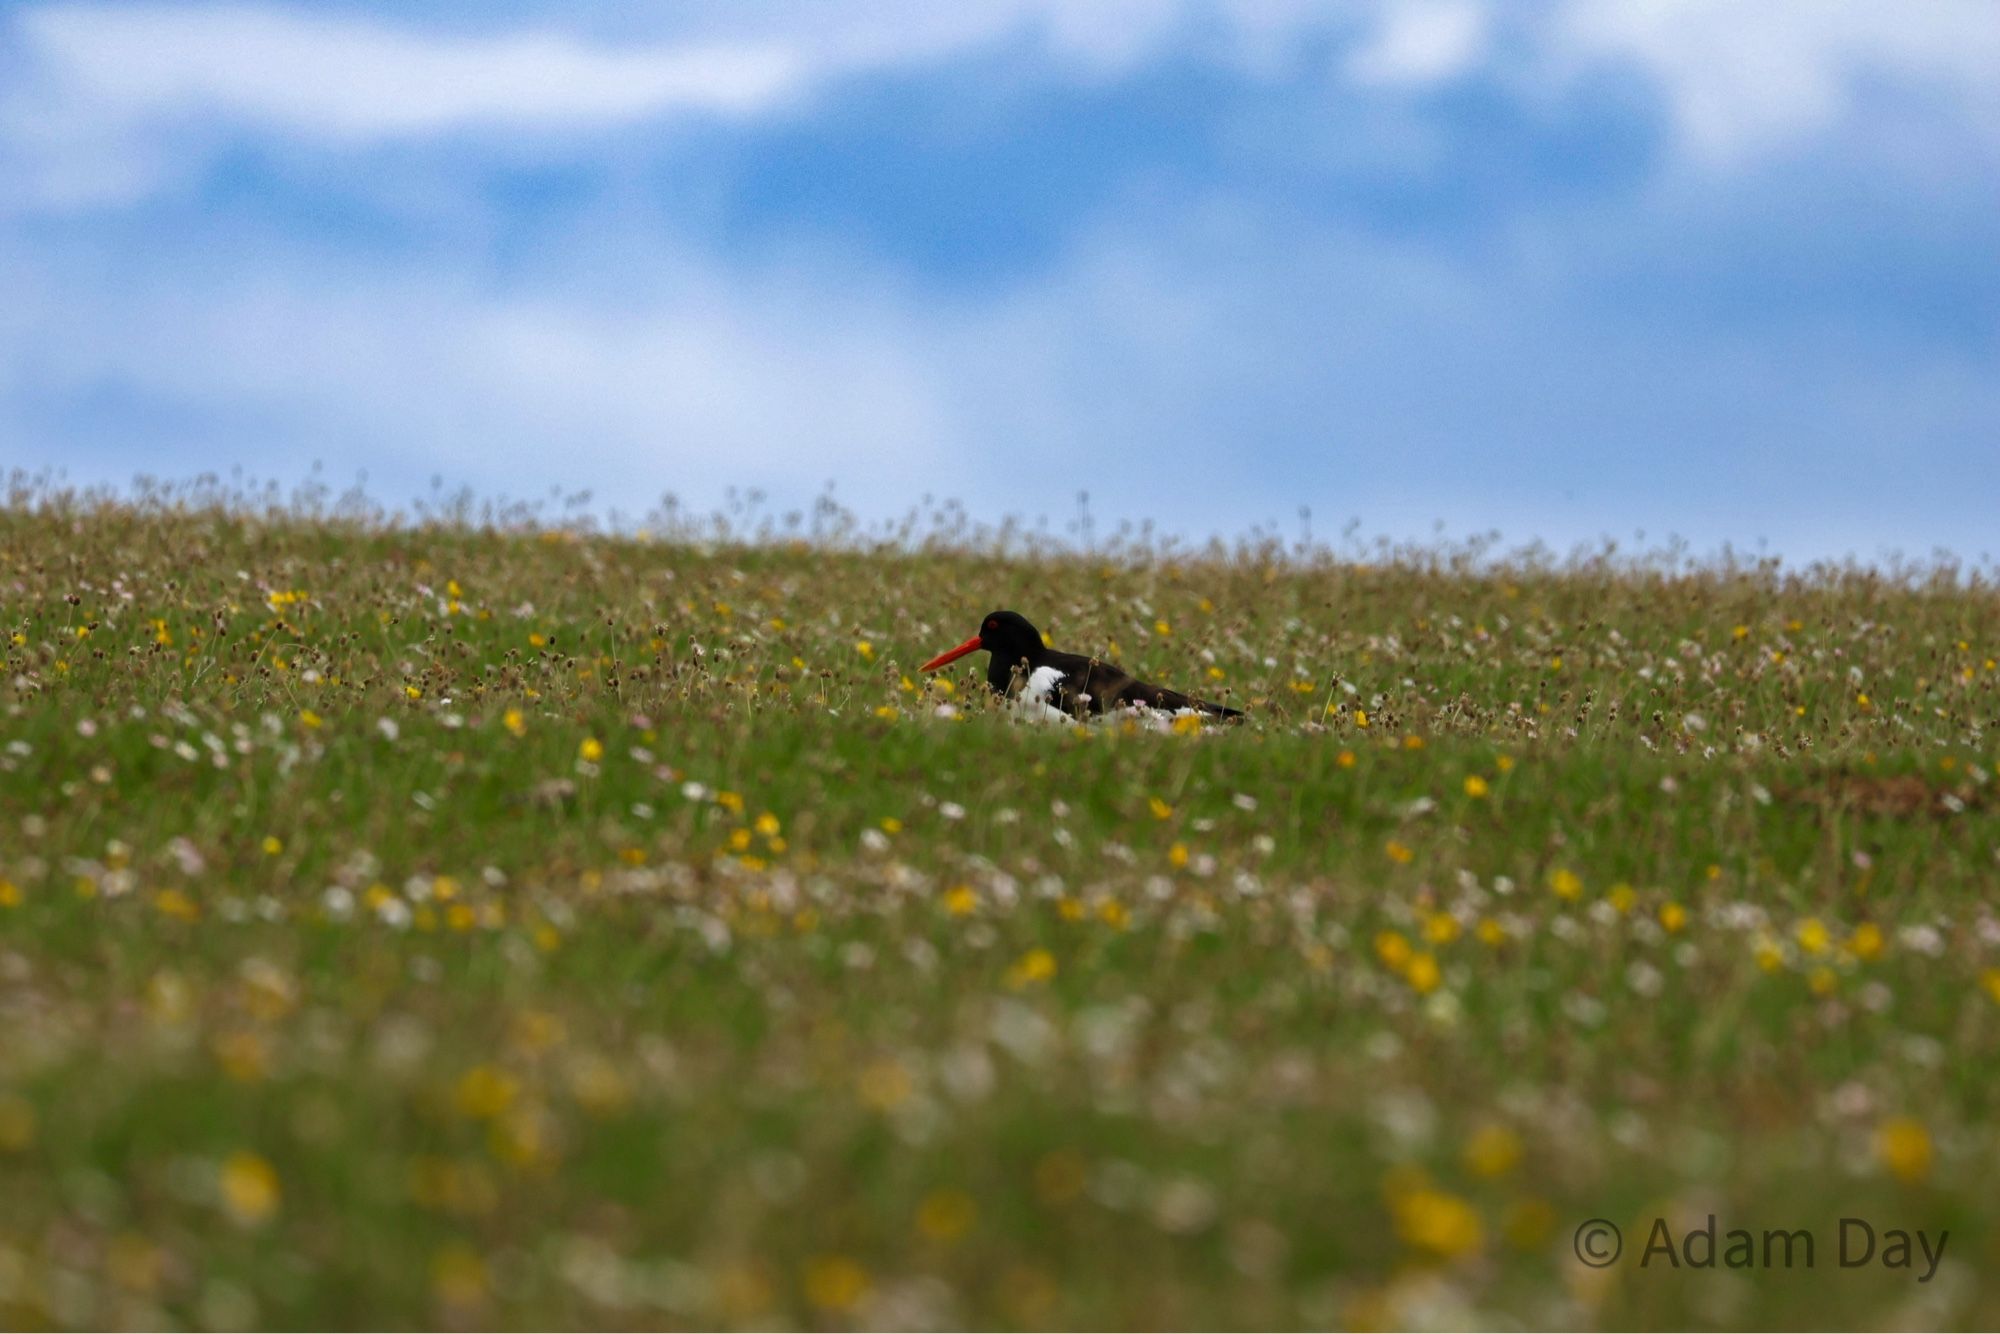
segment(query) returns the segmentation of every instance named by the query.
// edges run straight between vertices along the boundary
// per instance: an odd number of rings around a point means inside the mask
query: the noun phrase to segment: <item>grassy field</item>
[[[1155,549],[1128,537],[1102,555],[1058,555],[1005,533],[732,537],[691,523],[618,538],[548,527],[94,502],[16,491],[0,532],[0,1326],[566,1326],[1967,1325],[2000,1325],[2000,797],[2000,600],[1990,576],[1398,552]],[[1022,727],[983,698],[978,656],[931,684],[914,667],[1012,606],[1069,646],[1250,709],[1244,726],[1175,729]],[[1807,1230],[1816,1253],[1749,1269],[1726,1267],[1730,1228]],[[1602,1269],[1578,1261],[1578,1226],[1596,1218],[1623,1230],[1624,1254]],[[1942,1263],[1892,1267],[1891,1229],[1950,1235]],[[1841,1218],[1878,1234],[1869,1264],[1840,1267]],[[1714,1214],[1717,1266],[1695,1269],[1683,1241]],[[1643,1255],[1659,1219],[1682,1264]]]

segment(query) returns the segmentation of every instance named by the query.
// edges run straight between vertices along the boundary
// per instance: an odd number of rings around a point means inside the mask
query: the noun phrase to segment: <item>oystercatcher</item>
[[[1017,612],[1002,610],[987,614],[977,635],[923,664],[921,671],[933,672],[963,656],[982,649],[990,653],[987,682],[996,693],[1014,700],[1031,714],[1054,720],[1079,721],[1087,715],[1115,716],[1116,710],[1154,710],[1170,715],[1189,713],[1225,720],[1243,717],[1241,711],[1138,680],[1115,664],[1047,647],[1039,630]]]

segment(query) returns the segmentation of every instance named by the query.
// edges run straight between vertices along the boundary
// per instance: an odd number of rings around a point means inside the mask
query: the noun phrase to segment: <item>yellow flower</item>
[[[20,1096],[12,1094],[0,1094],[0,1152],[21,1152],[34,1143],[37,1126],[37,1119],[33,1106]]]
[[[481,1305],[485,1301],[488,1285],[487,1265],[471,1247],[459,1241],[443,1246],[434,1256],[431,1265],[432,1293],[442,1305],[462,1311]]]
[[[1425,745],[1424,739],[1420,736],[1413,734],[1404,736],[1403,745],[1406,750],[1414,751],[1423,749]]]
[[[968,916],[975,911],[978,902],[976,892],[969,886],[961,884],[947,891],[944,897],[944,905],[948,913],[956,917]]]
[[[1923,1181],[1930,1173],[1933,1159],[1933,1147],[1930,1134],[1921,1122],[1911,1117],[1901,1116],[1886,1120],[1878,1129],[1875,1142],[1877,1156],[1898,1180],[1912,1184]]]
[[[405,684],[404,691],[408,699],[415,700],[422,698],[422,692],[421,688],[413,684]]]
[[[872,660],[875,654],[874,647],[870,641],[863,640],[856,643],[855,647],[858,654],[867,660]]]
[[[816,1307],[833,1312],[846,1312],[857,1306],[869,1291],[870,1281],[866,1271],[852,1260],[841,1256],[822,1256],[809,1261],[805,1267],[803,1289],[808,1302]]]
[[[1344,749],[1336,756],[1336,761],[1341,768],[1353,768],[1358,760],[1353,750]]]
[[[947,1242],[957,1240],[969,1231],[976,1219],[977,1209],[972,1197],[962,1190],[948,1188],[932,1192],[922,1202],[917,1213],[917,1226],[920,1233],[931,1240]]]
[[[23,894],[19,887],[10,880],[0,877],[0,907],[12,908],[20,905],[23,900]]]
[[[1780,944],[1766,936],[1756,943],[1753,950],[1753,957],[1758,967],[1765,972],[1774,972],[1783,965],[1784,955]]]
[[[579,745],[579,757],[584,761],[590,763],[596,763],[602,759],[604,754],[604,748],[601,742],[593,737],[586,737]]]
[[[1209,679],[1219,681],[1224,679],[1226,674],[1223,668],[1211,664],[1206,670],[1206,674]]]
[[[459,1080],[454,1091],[454,1102],[459,1112],[470,1119],[484,1120],[498,1117],[514,1104],[519,1092],[519,1084],[510,1074],[491,1065],[479,1065],[468,1070]]]
[[[1987,993],[1996,1003],[2000,1003],[2000,967],[1985,969],[1981,975],[1980,984]]]
[[[1606,896],[1608,902],[1621,914],[1628,914],[1635,904],[1637,895],[1630,883],[1620,882],[1611,887]]]
[[[1423,925],[1423,934],[1426,940],[1434,944],[1447,944],[1456,939],[1460,932],[1460,925],[1457,919],[1449,914],[1440,912],[1427,915]]]
[[[1438,986],[1441,979],[1440,969],[1434,956],[1426,951],[1411,956],[1405,971],[1405,979],[1412,988],[1420,994],[1427,994]]]
[[[1665,904],[1659,909],[1658,918],[1661,925],[1667,932],[1676,933],[1683,929],[1687,920],[1687,913],[1684,907],[1676,903],[1670,902]]]
[[[228,1158],[221,1166],[219,1177],[220,1196],[225,1209],[235,1221],[246,1226],[262,1226],[276,1213],[281,1197],[280,1181],[274,1168],[261,1156],[247,1151],[239,1151]]]
[[[1386,930],[1377,934],[1374,941],[1374,949],[1381,961],[1392,970],[1401,971],[1410,959],[1413,951],[1409,942],[1401,933],[1391,930]]]
[[[200,914],[198,906],[183,892],[177,889],[166,889],[157,893],[154,898],[155,909],[163,915],[185,922],[197,920]]]
[[[524,736],[527,729],[525,717],[522,711],[518,708],[509,707],[503,715],[503,724],[508,731],[517,738]]]
[[[1395,1233],[1406,1245],[1445,1259],[1457,1258],[1480,1249],[1484,1242],[1483,1225],[1477,1212],[1466,1200],[1427,1186],[1396,1193],[1390,1201]]]
[[[754,823],[754,827],[757,834],[768,839],[778,837],[782,827],[779,818],[769,811],[759,814]]]
[[[1173,807],[1157,796],[1153,796],[1148,798],[1150,811],[1155,819],[1162,821],[1169,819],[1173,813]]]
[[[885,817],[879,821],[880,828],[886,833],[893,835],[899,833],[904,828],[903,823],[897,817]]]
[[[1875,923],[1861,923],[1853,932],[1848,943],[1848,949],[1857,959],[1866,962],[1873,961],[1882,954],[1885,946],[1884,934]]]
[[[1574,901],[1581,895],[1583,883],[1580,877],[1573,871],[1567,868],[1557,868],[1550,873],[1548,882],[1551,890],[1557,897],[1567,901]]]
[[[717,791],[715,801],[721,806],[733,814],[740,816],[745,808],[744,799],[740,794],[730,790]]]
[[[1189,861],[1189,850],[1183,842],[1174,842],[1169,851],[1169,862],[1174,868],[1179,869],[1185,868]]]
[[[1825,952],[1831,943],[1831,937],[1827,927],[1818,918],[1807,918],[1798,923],[1795,929],[1795,937],[1801,948],[1809,955],[1818,955]]]
[[[263,852],[267,855],[275,856],[283,852],[283,842],[274,835],[268,835],[262,840],[261,847]]]
[[[1511,771],[1515,766],[1516,762],[1512,756],[1502,754],[1496,757],[1495,762],[1496,768],[1503,774]]]
[[[1201,716],[1191,713],[1176,718],[1170,727],[1174,735],[1199,735],[1203,729]]]
[[[1355,723],[1358,728],[1365,728],[1369,727],[1369,722],[1368,717],[1365,711],[1360,709],[1356,709],[1354,715]]]
[[[1053,978],[1057,971],[1057,963],[1052,953],[1044,948],[1035,948],[1027,952],[1009,968],[1006,979],[1008,987],[1018,990]]]
[[[1172,635],[1169,623],[1163,619],[1156,620],[1154,628],[1157,635],[1164,637]]]
[[[317,713],[310,709],[301,710],[299,717],[302,724],[308,728],[317,730],[323,726],[323,720]]]
[[[1476,926],[1475,933],[1480,942],[1490,947],[1496,947],[1505,942],[1507,935],[1505,927],[1496,919],[1484,918]]]
[[[1477,799],[1486,797],[1490,790],[1489,785],[1485,779],[1478,775],[1468,775],[1464,781],[1464,792],[1469,797]]]
[[[1390,840],[1385,845],[1385,851],[1392,861],[1404,865],[1410,864],[1414,859],[1414,851],[1406,845],[1396,840]]]
[[[1468,1169],[1479,1177],[1498,1177],[1510,1171],[1522,1160],[1523,1149],[1520,1139],[1511,1129],[1501,1125],[1488,1123],[1477,1130],[1468,1138],[1463,1151],[1463,1159]]]

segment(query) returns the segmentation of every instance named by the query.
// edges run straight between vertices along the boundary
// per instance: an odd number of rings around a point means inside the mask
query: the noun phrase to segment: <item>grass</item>
[[[10,1326],[1553,1325],[1995,1325],[2000,853],[1994,786],[2000,608],[1991,573],[1410,551],[1184,550],[1128,538],[1087,557],[1005,533],[736,532],[673,519],[646,538],[455,514],[419,520],[210,494],[129,502],[15,489],[0,535],[0,1322]],[[913,670],[1000,605],[1022,610],[1061,643],[1250,709],[1247,725],[1175,732],[1018,726],[984,698],[973,669],[933,685]],[[1713,1213],[1719,1228],[1811,1230],[1812,1270],[1639,1266],[1655,1218],[1679,1240]],[[1837,1265],[1840,1218],[1951,1237],[1937,1271]],[[1577,1226],[1597,1217],[1624,1229],[1622,1260],[1597,1270],[1574,1258]]]

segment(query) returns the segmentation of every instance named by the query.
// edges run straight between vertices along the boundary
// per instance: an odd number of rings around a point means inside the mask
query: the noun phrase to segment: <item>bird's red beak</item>
[[[920,670],[924,672],[934,671],[969,653],[979,650],[984,647],[981,637],[976,635],[960,645],[943,653],[923,664]]]

